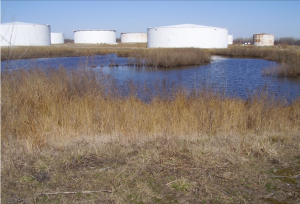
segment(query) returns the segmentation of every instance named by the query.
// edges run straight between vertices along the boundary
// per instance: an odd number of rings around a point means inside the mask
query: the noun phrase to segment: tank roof
[[[147,34],[147,32],[121,32],[121,34]]]
[[[74,30],[74,32],[81,31],[115,31],[116,33],[116,30],[108,30],[102,29],[104,30],[99,29],[101,30],[96,29],[92,29],[90,30]]]
[[[156,28],[215,28],[222,29],[226,29],[228,28],[224,28],[214,27],[201,25],[191,24],[180,24],[178,25],[165,26],[157,27],[153,27]]]
[[[38,24],[32,23],[18,22],[17,21],[15,22],[2,23],[1,25],[49,25],[47,24]]]
[[[272,34],[264,33],[261,33],[257,34],[253,34],[256,35],[274,35]]]

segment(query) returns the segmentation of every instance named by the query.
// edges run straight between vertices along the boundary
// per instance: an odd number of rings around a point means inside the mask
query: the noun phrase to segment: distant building
[[[233,44],[233,35],[228,35],[228,44]]]
[[[254,46],[274,46],[274,35],[270,34],[267,34],[263,33],[261,34],[254,34],[253,37],[253,42]]]

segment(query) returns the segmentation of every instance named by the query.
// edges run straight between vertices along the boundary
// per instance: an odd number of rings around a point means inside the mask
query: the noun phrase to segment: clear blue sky
[[[275,38],[286,37],[300,38],[300,1],[27,1],[1,0],[1,22],[5,23],[13,21],[51,25],[51,32],[63,32],[67,38],[73,39],[73,29],[112,29],[117,31],[117,37],[120,37],[120,32],[147,32],[147,28],[180,24],[194,24],[218,27],[227,28],[234,38],[243,37],[243,38],[250,37],[256,33],[265,33],[274,34]]]

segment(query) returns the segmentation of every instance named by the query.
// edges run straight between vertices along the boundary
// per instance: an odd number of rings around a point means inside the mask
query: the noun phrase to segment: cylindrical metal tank
[[[147,41],[147,33],[121,33],[121,43],[146,43]]]
[[[233,35],[228,35],[228,44],[233,44]]]
[[[51,44],[64,44],[64,33],[51,33]]]
[[[50,34],[50,25],[32,24],[28,23],[16,22],[10,22],[12,23],[7,23],[1,24],[1,46],[46,46],[50,45],[51,41]]]
[[[253,42],[254,46],[274,46],[274,35],[270,34],[263,33],[261,34],[254,34],[253,37]]]
[[[74,30],[74,43],[97,44],[116,44],[116,30]]]
[[[206,48],[228,48],[228,32],[227,28],[221,28],[189,24],[182,24],[184,25],[164,26],[165,27],[148,28],[147,47],[152,48],[158,47],[167,48],[181,48],[185,47]]]

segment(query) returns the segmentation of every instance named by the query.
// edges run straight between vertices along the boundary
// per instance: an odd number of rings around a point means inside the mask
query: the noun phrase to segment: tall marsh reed
[[[137,87],[128,83],[128,89],[133,91],[125,97],[121,97],[122,94],[113,81],[101,74],[88,71],[73,70],[68,72],[62,68],[57,70],[49,70],[35,69],[7,72],[2,72],[2,84],[1,111],[2,123],[1,131],[3,142],[9,137],[26,139],[38,145],[44,143],[49,139],[49,135],[62,137],[66,134],[84,135],[121,134],[128,138],[132,135],[147,135],[160,134],[171,135],[178,134],[184,137],[197,134],[217,134],[227,132],[232,132],[241,134],[260,133],[273,131],[280,132],[298,132],[300,125],[300,105],[299,100],[288,105],[281,101],[276,101],[271,98],[267,98],[263,92],[252,96],[246,101],[236,98],[227,98],[206,88],[189,93],[183,88],[178,88],[167,98],[157,97],[165,95],[165,90],[156,90],[158,96],[153,96],[149,103],[142,102],[136,95]]]

